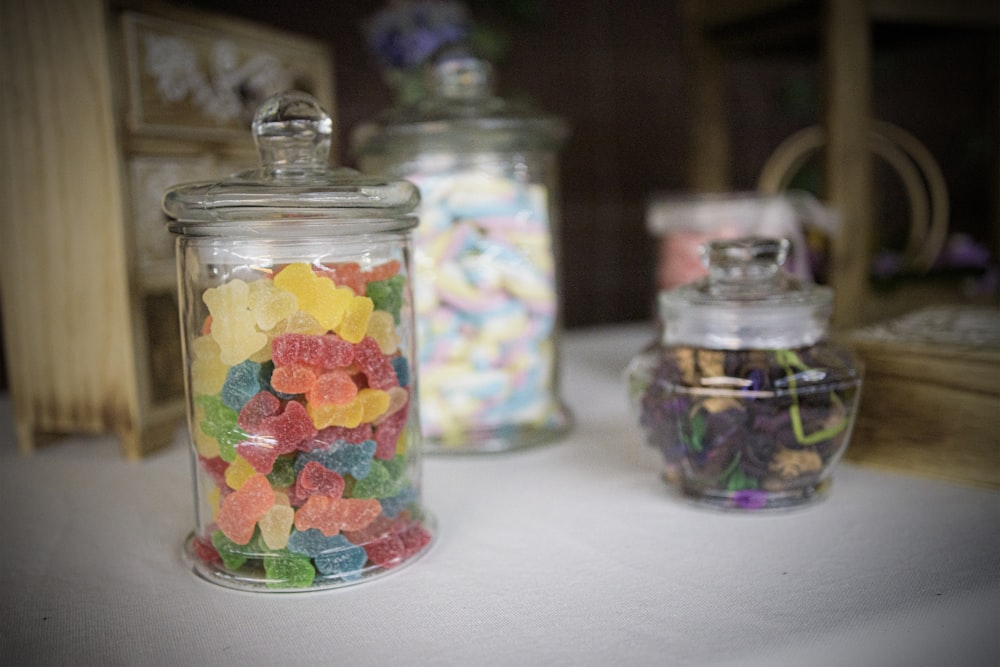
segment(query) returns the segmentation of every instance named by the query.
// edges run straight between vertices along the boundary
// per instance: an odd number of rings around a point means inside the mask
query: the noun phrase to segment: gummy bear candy
[[[290,506],[276,503],[263,514],[258,521],[261,536],[268,548],[274,550],[283,549],[287,545],[294,519],[294,511]]]
[[[220,348],[211,335],[203,335],[193,340],[191,346],[191,354],[192,358],[191,371],[192,392],[196,395],[211,394],[216,394],[220,392],[225,382],[230,367],[220,360]]]
[[[222,501],[216,523],[225,536],[237,544],[247,544],[252,537],[257,522],[275,502],[274,492],[264,475],[257,474],[247,480],[240,489],[226,496]]]
[[[385,280],[397,274],[400,268],[400,261],[392,259],[374,267],[364,273],[366,282],[377,282]]]
[[[316,439],[323,442],[328,446],[339,440],[345,443],[358,444],[372,439],[373,433],[371,424],[364,423],[354,428],[349,428],[337,426],[328,427],[319,432]]]
[[[369,387],[386,390],[398,384],[395,371],[390,363],[382,353],[377,342],[372,337],[366,337],[354,346],[354,362],[367,378]]]
[[[277,324],[298,312],[298,305],[296,297],[291,293],[277,288],[272,281],[265,279],[250,282],[248,286],[248,305],[252,312],[256,323],[259,329],[266,332],[274,328]]]
[[[375,458],[386,460],[392,459],[397,453],[404,453],[399,451],[400,436],[403,431],[408,415],[408,410],[404,407],[389,415],[378,424],[375,430],[375,439],[377,446]]]
[[[248,401],[261,390],[260,376],[261,372],[261,364],[248,360],[230,368],[227,374],[225,383],[222,389],[221,397],[226,406],[238,413]]]
[[[317,274],[331,279],[336,285],[348,287],[357,295],[363,295],[365,290],[366,280],[364,275],[357,263],[351,262],[337,264],[324,268],[318,269]]]
[[[252,477],[258,472],[250,461],[240,454],[226,469],[224,475],[226,485],[231,489],[238,490]]]
[[[364,337],[368,327],[369,319],[374,309],[374,303],[370,298],[363,296],[355,296],[350,302],[344,313],[341,323],[335,328],[335,332],[344,340],[350,343],[357,343]]]
[[[316,383],[317,377],[311,367],[298,363],[294,363],[276,367],[271,375],[270,382],[273,389],[284,394],[304,394],[310,391]]]
[[[297,477],[297,491],[300,497],[306,497],[319,494],[336,498],[342,495],[344,488],[344,481],[341,475],[327,468],[315,461],[310,461],[303,466]]]
[[[315,461],[325,468],[336,472],[342,475],[349,475],[357,479],[362,479],[369,474],[376,448],[376,443],[372,440],[368,440],[355,444],[344,441],[336,441],[326,448],[316,449],[300,455],[296,462],[296,468],[300,470],[311,461]]]
[[[274,416],[279,412],[281,403],[277,397],[268,391],[260,391],[245,404],[239,413],[237,424],[243,430],[251,433],[256,431],[264,418]]]
[[[384,311],[380,310],[372,313],[369,318],[367,328],[365,334],[375,340],[378,344],[381,352],[385,355],[391,355],[398,349],[399,343],[399,338],[394,324],[392,315]]]
[[[353,498],[383,498],[395,496],[400,492],[401,480],[394,474],[394,470],[387,465],[391,462],[375,460],[372,464],[368,475],[356,481],[351,492]]]
[[[312,528],[318,529],[326,536],[336,535],[342,530],[358,530],[370,524],[381,513],[381,506],[377,500],[365,499],[337,499],[322,495],[312,495],[295,513],[294,525],[297,530],[302,531]]]
[[[225,567],[230,570],[236,571],[246,563],[247,557],[235,542],[231,540],[221,531],[214,531],[211,536],[211,542],[217,553],[221,558]]]
[[[400,312],[403,302],[402,293],[405,282],[404,276],[396,275],[384,280],[369,282],[366,288],[366,295],[373,300],[375,309],[385,311],[391,314],[397,325],[400,321]]]
[[[261,421],[257,434],[270,437],[274,440],[276,450],[281,454],[291,453],[302,443],[315,437],[317,433],[305,408],[299,402],[291,401],[286,404],[282,414],[265,418]]]
[[[317,377],[313,385],[309,390],[308,399],[309,404],[318,406],[329,405],[348,405],[354,400],[358,393],[358,388],[354,381],[346,371],[340,369],[336,369],[324,373]]]
[[[322,574],[329,576],[337,575],[347,580],[354,579],[361,576],[361,572],[367,560],[367,555],[362,548],[355,545],[340,534],[327,537],[315,528],[304,531],[294,531],[289,539],[287,548],[290,552],[299,553],[313,558],[317,570]]]
[[[278,489],[289,487],[295,483],[296,477],[296,472],[294,468],[294,456],[282,455],[275,460],[271,470],[266,475],[273,488]]]
[[[246,283],[239,279],[234,279],[220,286],[205,290],[202,297],[212,317],[211,334],[219,346],[221,361],[230,366],[240,363],[267,344],[267,335],[256,329],[256,322],[249,308],[249,289]]]
[[[317,276],[307,264],[295,263],[287,266],[274,276],[274,284],[281,289],[294,294],[297,299],[299,309],[314,317],[325,330],[334,330],[340,325],[350,301],[355,297],[353,291],[347,287],[337,288],[329,278]]]
[[[238,442],[242,441],[247,435],[238,426],[238,414],[223,403],[220,397],[213,395],[211,396],[199,396],[195,399],[197,403],[204,411],[205,418],[199,424],[200,429],[207,435],[216,439],[219,445],[219,454],[226,462],[232,462],[236,455],[235,448]]]
[[[264,565],[267,578],[267,584],[268,588],[303,588],[311,585],[315,576],[315,569],[308,558],[285,552],[264,558]]]
[[[279,366],[300,363],[331,369],[347,367],[354,361],[354,346],[333,334],[319,336],[295,333],[287,333],[279,336],[272,342],[272,354],[275,365]]]

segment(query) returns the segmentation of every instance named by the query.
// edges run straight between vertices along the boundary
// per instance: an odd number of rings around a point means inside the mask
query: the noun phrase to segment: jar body
[[[381,574],[422,554],[432,539],[432,519],[421,506],[419,427],[412,305],[410,231],[343,236],[301,235],[284,231],[273,239],[256,234],[178,236],[177,245],[180,303],[187,376],[188,425],[195,473],[196,526],[185,546],[196,573],[215,583],[246,590],[311,590],[347,585]]]
[[[825,339],[807,347],[776,350],[719,350],[655,342],[633,358],[628,370],[629,390],[648,444],[661,451],[665,462],[664,479],[696,503],[722,509],[745,510],[795,508],[822,498],[829,488],[832,472],[848,445],[860,397],[861,373],[859,362],[849,350]]]
[[[359,161],[363,170],[412,181],[420,189],[419,225],[415,232],[415,300],[421,373],[421,421],[426,449],[432,452],[477,453],[509,450],[549,441],[569,428],[571,418],[559,394],[558,361],[559,304],[557,284],[557,162],[554,152],[546,150],[481,151],[442,148],[363,153]]]

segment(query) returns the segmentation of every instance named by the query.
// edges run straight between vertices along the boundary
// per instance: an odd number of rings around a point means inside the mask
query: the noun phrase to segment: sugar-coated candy
[[[294,468],[294,456],[290,455],[281,455],[276,458],[273,464],[270,472],[266,474],[268,480],[275,490],[290,487],[295,483],[296,477],[296,472]]]
[[[392,259],[373,267],[364,273],[366,282],[377,282],[385,280],[398,274],[401,267],[399,260]]]
[[[401,356],[397,356],[392,358],[390,362],[396,376],[398,385],[404,387],[409,386],[410,378],[409,365],[406,358]]]
[[[276,337],[272,343],[272,357],[276,366],[301,363],[328,369],[344,368],[350,365],[354,358],[354,346],[335,334],[315,335],[296,333],[287,333]]]
[[[351,543],[339,535],[333,537],[341,540],[341,544],[327,549],[313,557],[316,568],[321,574],[328,576],[338,576],[346,580],[353,580],[359,578],[368,559],[368,555],[364,549]]]
[[[395,496],[400,492],[403,481],[399,475],[400,471],[393,468],[390,461],[374,460],[371,465],[369,473],[362,479],[357,480],[351,491],[352,497],[357,498],[366,498],[375,499]]]
[[[247,556],[244,551],[240,546],[230,539],[220,530],[212,533],[211,538],[211,542],[217,553],[222,560],[224,567],[232,571],[237,570],[245,564],[247,560]]]
[[[364,411],[364,407],[359,401],[355,400],[346,405],[310,405],[308,409],[309,414],[316,429],[322,429],[332,426],[339,426],[353,428],[361,424]]]
[[[225,381],[230,367],[221,361],[219,346],[211,335],[203,335],[194,339],[191,344],[191,374],[192,392],[196,395],[208,395],[220,393]]]
[[[206,563],[221,562],[221,557],[218,551],[210,541],[200,536],[195,536],[192,540],[192,548],[197,558]]]
[[[259,473],[252,463],[245,456],[237,455],[233,462],[229,464],[224,473],[225,482],[227,487],[234,490],[238,490],[252,477]]]
[[[239,279],[234,279],[220,286],[205,290],[202,297],[212,317],[211,334],[219,346],[221,361],[230,366],[240,363],[267,344],[267,335],[256,329],[256,323],[249,307],[249,289],[247,283]]]
[[[247,544],[253,535],[256,523],[274,503],[274,492],[264,475],[257,474],[246,480],[239,489],[225,497],[222,501],[216,522],[220,530],[231,540],[237,544]]]
[[[332,445],[335,441],[339,440],[345,443],[358,444],[371,439],[373,434],[372,425],[365,423],[353,428],[334,426],[325,428],[317,434],[316,441],[322,441],[327,446]]]
[[[256,323],[261,331],[269,331],[278,325],[281,321],[286,320],[298,311],[298,304],[295,295],[287,291],[277,288],[271,280],[263,279],[248,283],[248,305],[252,312]]]
[[[344,340],[351,343],[357,343],[365,336],[368,326],[369,319],[374,310],[374,304],[371,298],[363,296],[355,296],[349,303],[344,313],[343,318],[339,326],[335,328],[335,332]]]
[[[295,263],[287,266],[277,273],[274,278],[275,285],[281,289],[294,294],[297,300],[299,309],[314,317],[325,330],[335,330],[340,324],[348,306],[355,295],[350,288],[343,287],[339,288],[328,278],[316,275],[306,263]]]
[[[284,394],[304,394],[310,391],[316,383],[318,377],[311,366],[298,363],[287,364],[275,368],[270,378],[270,382],[273,389]]]
[[[368,388],[365,388],[358,391],[356,399],[362,408],[362,422],[368,423],[372,423],[384,415],[388,408],[390,403],[390,394],[386,391]]]
[[[291,453],[304,441],[314,438],[317,433],[307,412],[300,402],[289,401],[279,415],[264,418],[260,423],[257,433],[263,436],[268,436],[274,440],[276,450],[282,454]]]
[[[391,314],[381,310],[372,313],[369,318],[365,335],[374,339],[378,344],[381,351],[384,355],[392,355],[397,351],[399,344],[399,337]]]
[[[320,406],[325,405],[347,405],[353,402],[358,394],[358,387],[350,375],[342,369],[335,369],[323,373],[315,378],[313,385],[308,389],[309,393],[307,399],[310,405]]]
[[[247,435],[238,426],[238,413],[225,405],[220,397],[216,395],[196,396],[196,403],[203,409],[205,417],[199,424],[199,428],[207,435],[217,440],[219,447],[219,455],[228,462],[233,461],[236,455],[235,448],[238,442],[242,441]]]
[[[388,404],[383,413],[373,421],[377,425],[398,411],[406,407],[409,401],[409,392],[405,389],[399,386],[390,388],[387,393],[389,400]]]
[[[405,406],[380,421],[375,430],[375,437],[376,447],[375,458],[383,460],[390,460],[399,453],[399,441],[408,416]]]
[[[294,509],[289,505],[274,503],[257,522],[263,540],[268,548],[274,550],[283,549],[287,545],[294,519]]]
[[[280,553],[264,558],[264,566],[267,579],[267,588],[303,588],[311,585],[315,577],[315,570],[310,559],[287,552]]]
[[[327,468],[317,461],[308,461],[299,472],[296,481],[298,497],[307,497],[313,495],[324,495],[336,498],[342,495],[344,488],[344,480],[341,475]]]
[[[328,576],[340,576],[348,580],[360,577],[368,556],[363,549],[349,541],[341,534],[326,536],[316,528],[304,531],[294,531],[289,539],[287,547],[289,551],[302,554],[313,558],[317,570],[322,574]]]
[[[401,275],[395,275],[387,279],[369,282],[366,288],[366,295],[373,301],[374,307],[378,310],[390,313],[398,325],[400,321],[400,314],[403,303],[403,288],[406,280]]]
[[[237,423],[240,428],[249,433],[255,432],[259,427],[263,419],[276,415],[280,411],[281,403],[278,397],[268,391],[260,391],[248,401],[244,405],[239,413]]]
[[[394,368],[382,353],[377,342],[372,337],[365,337],[358,343],[354,345],[354,359],[355,363],[367,379],[369,387],[386,390],[393,386],[397,386],[398,382]]]
[[[325,536],[332,536],[343,530],[359,530],[371,523],[381,512],[381,506],[377,500],[353,498],[333,498],[321,495],[314,495],[309,497],[303,505],[296,510],[294,524],[297,530],[302,531],[314,528],[320,530]]]
[[[336,472],[342,475],[349,475],[356,479],[362,479],[368,475],[372,465],[376,449],[376,443],[372,440],[367,440],[356,444],[345,441],[336,441],[324,448],[310,451],[299,455],[295,464],[296,468],[300,471],[310,462],[315,461],[325,468]]]
[[[415,489],[411,486],[406,486],[396,495],[379,499],[383,509],[383,515],[390,518],[394,518],[405,509],[417,501],[418,495]]]
[[[368,543],[363,547],[370,561],[383,568],[390,568],[399,564],[404,560],[406,553],[406,545],[398,534],[390,532],[382,537]]]
[[[332,265],[317,269],[317,274],[329,278],[338,286],[348,287],[357,295],[363,295],[366,283],[366,278],[359,265],[355,262],[349,262]]]
[[[230,464],[218,456],[210,458],[199,456],[198,460],[200,468],[206,473],[217,486],[221,486],[225,484],[225,473]]]
[[[248,360],[240,363],[230,368],[221,392],[221,397],[226,406],[238,413],[248,401],[261,390],[261,364]]]

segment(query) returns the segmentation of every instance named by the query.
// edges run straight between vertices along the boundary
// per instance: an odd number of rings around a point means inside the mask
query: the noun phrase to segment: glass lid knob
[[[261,168],[265,174],[277,178],[294,178],[308,175],[327,169],[333,130],[332,120],[315,98],[303,92],[291,91],[277,94],[266,100],[257,110],[251,127],[258,150]]]

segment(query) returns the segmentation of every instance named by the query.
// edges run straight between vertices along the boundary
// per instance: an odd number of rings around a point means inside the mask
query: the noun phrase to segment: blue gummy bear
[[[408,362],[406,358],[402,356],[397,356],[391,359],[391,363],[397,377],[399,386],[404,387],[408,386],[410,379],[410,371]]]
[[[293,531],[286,547],[288,551],[313,558],[316,569],[323,575],[339,575],[346,580],[356,579],[361,576],[361,571],[367,560],[367,555],[363,548],[350,542],[342,535],[327,537],[319,529],[309,529],[305,531]]]
[[[399,513],[417,500],[417,492],[412,486],[408,486],[395,496],[380,499],[380,503],[382,507],[384,515],[389,518],[396,518]]]
[[[364,479],[370,472],[376,449],[376,441],[369,439],[357,444],[348,443],[342,440],[336,440],[330,446],[302,453],[297,458],[295,465],[297,473],[310,461],[316,461],[328,469],[343,475],[350,475],[356,479]]]
[[[230,368],[220,395],[223,402],[226,406],[238,413],[248,401],[262,389],[260,378],[261,364],[247,360]]]

